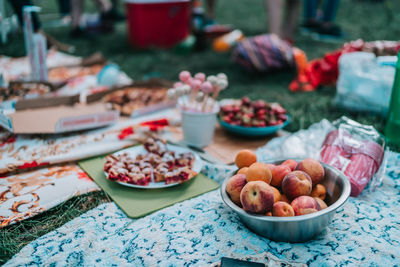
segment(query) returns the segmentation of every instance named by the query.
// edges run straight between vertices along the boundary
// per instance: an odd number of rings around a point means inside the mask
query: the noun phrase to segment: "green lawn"
[[[383,131],[384,119],[374,115],[357,113],[353,114],[336,108],[332,102],[335,92],[335,87],[325,87],[311,93],[291,93],[287,88],[295,73],[291,72],[279,72],[261,75],[246,72],[238,66],[232,63],[229,54],[216,54],[210,49],[185,55],[180,55],[170,51],[151,50],[145,51],[134,50],[129,47],[125,24],[119,24],[115,33],[89,40],[72,40],[68,35],[68,28],[45,29],[62,41],[75,45],[77,49],[76,55],[87,56],[97,51],[101,51],[109,60],[119,64],[124,71],[133,79],[138,80],[154,76],[175,80],[182,69],[187,69],[193,72],[201,71],[211,75],[223,71],[229,76],[230,86],[220,97],[239,97],[246,95],[254,99],[261,98],[270,101],[280,102],[289,112],[292,117],[293,121],[286,129],[290,131],[296,131],[307,127],[311,124],[325,118],[333,120],[344,114],[362,123],[374,125],[378,130]],[[0,263],[4,262],[20,250],[23,246],[40,236],[62,225],[68,221],[103,202],[109,201],[106,195],[100,192],[74,198],[34,218],[0,230]],[[352,0],[342,0],[337,20],[346,33],[346,40],[352,40],[362,38],[366,40],[389,39],[398,39],[400,35],[400,6],[394,6],[395,0],[388,1],[384,4],[380,1]],[[267,25],[263,1],[257,0],[218,0],[217,18],[218,22],[230,24],[241,30],[248,36],[261,34],[266,32]],[[306,51],[308,58],[322,57],[325,52],[339,48],[342,44],[323,43],[314,41],[297,33],[295,40],[297,46]],[[0,54],[5,54],[11,56],[24,56],[23,36],[19,34],[11,37],[7,45],[0,45]],[[44,7],[43,12],[54,12],[55,1],[40,1]]]

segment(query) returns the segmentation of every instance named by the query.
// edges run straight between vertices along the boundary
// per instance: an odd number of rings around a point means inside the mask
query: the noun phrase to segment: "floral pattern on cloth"
[[[35,167],[75,161],[86,158],[113,152],[138,143],[137,136],[131,127],[145,121],[163,118],[176,118],[178,113],[173,109],[169,109],[150,114],[136,119],[124,121],[112,126],[83,132],[53,135],[15,135],[5,131],[0,132],[0,176],[17,170],[34,168]],[[168,129],[161,129],[159,133],[166,138],[170,136],[174,127],[168,127]],[[132,129],[127,136],[127,128]],[[145,131],[149,127],[143,127]]]
[[[84,171],[76,165],[72,164],[56,166],[51,167],[10,176],[0,180],[0,228],[4,227],[23,220],[32,217],[49,209],[73,197],[90,192],[100,190],[100,189]]]
[[[41,265],[62,266],[66,265],[105,266],[118,265],[147,266],[201,266],[215,264],[224,256],[265,262],[270,266],[299,266],[303,264],[310,266],[395,266],[400,264],[399,248],[400,244],[400,211],[398,205],[400,201],[400,154],[389,152],[386,171],[382,186],[374,192],[363,192],[358,198],[350,198],[337,212],[329,226],[313,240],[305,243],[295,243],[275,242],[254,233],[244,226],[237,215],[223,203],[218,190],[213,191],[203,195],[174,205],[137,220],[130,219],[113,203],[103,204],[30,243],[11,259],[5,266],[30,266]],[[219,181],[232,171],[210,166],[211,172],[205,174]]]

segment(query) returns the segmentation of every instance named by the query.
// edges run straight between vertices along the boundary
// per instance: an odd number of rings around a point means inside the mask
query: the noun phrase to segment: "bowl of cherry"
[[[269,103],[263,100],[259,100],[251,101],[249,97],[244,97],[241,99],[225,99],[220,101],[220,110],[218,118],[220,125],[226,130],[232,133],[244,136],[258,137],[271,135],[276,133],[278,130],[283,128],[290,123],[290,117],[282,106],[278,103]]]

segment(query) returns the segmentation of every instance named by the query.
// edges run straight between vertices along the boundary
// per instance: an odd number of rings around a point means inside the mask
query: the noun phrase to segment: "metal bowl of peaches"
[[[305,242],[317,236],[322,230],[328,226],[337,211],[346,201],[350,195],[351,187],[347,177],[339,170],[329,165],[320,162],[325,171],[325,175],[323,179],[320,183],[326,188],[325,202],[328,206],[321,210],[309,214],[297,216],[287,217],[267,216],[263,214],[256,214],[247,212],[239,206],[234,203],[226,191],[228,180],[232,177],[226,177],[223,182],[220,188],[220,192],[223,200],[227,206],[237,213],[241,220],[249,229],[258,234],[275,241],[284,242]],[[278,165],[286,160],[276,160],[275,162],[266,162]],[[299,163],[302,159],[294,159]]]

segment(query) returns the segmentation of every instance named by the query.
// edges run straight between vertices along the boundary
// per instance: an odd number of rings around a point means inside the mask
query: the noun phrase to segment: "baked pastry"
[[[113,109],[119,110],[121,114],[129,116],[136,110],[153,105],[168,102],[167,92],[167,88],[145,88],[129,87],[114,92],[109,94],[105,96],[104,101],[111,104]]]
[[[126,153],[115,156],[109,154],[106,158],[106,161],[104,165],[104,171],[108,172],[108,180],[117,181],[140,185],[147,185],[151,182],[165,182],[165,184],[177,183],[181,183],[190,179],[198,174],[192,170],[194,162],[194,155],[189,152],[177,154],[173,151],[169,151],[167,148],[166,142],[160,139],[151,137],[146,140],[143,145],[147,153],[138,155],[134,158],[131,157]]]

